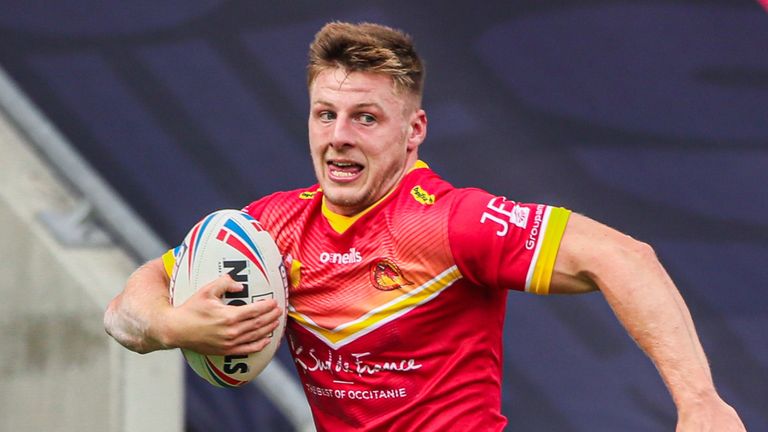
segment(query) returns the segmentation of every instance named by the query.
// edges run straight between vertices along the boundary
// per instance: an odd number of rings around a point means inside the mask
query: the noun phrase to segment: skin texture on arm
[[[160,258],[145,264],[137,269],[129,278],[123,291],[110,302],[104,316],[104,324],[106,332],[128,349],[140,353],[148,353],[156,350],[172,348],[162,341],[159,334],[150,334],[150,327],[149,323],[165,309],[171,307],[168,287],[169,281]]]
[[[239,355],[260,351],[269,343],[268,335],[277,327],[280,311],[273,299],[241,306],[229,306],[222,303],[221,296],[226,292],[236,292],[242,290],[242,285],[233,281],[228,275],[224,275],[201,288],[178,308],[171,305],[168,288],[169,280],[160,258],[140,266],[129,278],[123,291],[111,301],[104,315],[105,330],[124,347],[139,353],[146,353],[162,349],[185,348],[202,354]]]
[[[678,411],[677,431],[745,431],[744,427],[735,411],[720,398],[715,389],[707,359],[698,337],[689,311],[681,295],[650,246],[581,215],[572,214],[565,231],[555,265],[550,288],[550,293],[578,293],[600,290],[618,319],[630,335],[653,362],[670,392]]]

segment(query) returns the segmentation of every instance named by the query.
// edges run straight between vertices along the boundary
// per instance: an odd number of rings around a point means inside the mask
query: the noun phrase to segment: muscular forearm
[[[618,318],[631,336],[656,365],[679,410],[715,393],[709,366],[689,312],[679,292],[649,246],[627,238],[613,254],[612,260],[606,260],[603,268],[597,268],[595,282]]]
[[[650,247],[606,226],[578,214],[572,214],[561,243],[552,277],[550,291],[554,293],[579,293],[596,289],[601,291],[617,317],[630,335],[655,364],[676,405],[678,413],[677,432],[710,430],[725,431],[744,431],[744,427],[736,412],[720,398],[715,389],[707,359],[696,332],[690,313],[678,290]]]
[[[558,255],[552,280],[551,292],[571,293],[584,292],[594,288],[600,290],[622,324],[631,336],[655,364],[679,408],[703,394],[714,392],[710,370],[689,312],[678,290],[650,247],[604,225],[578,214],[573,214],[570,219]]]
[[[168,281],[161,261],[158,259],[147,263],[135,271],[127,281],[124,291],[110,303],[104,317],[104,325],[107,332],[122,345],[131,350],[140,353],[146,353],[162,349],[170,348],[164,341],[160,328],[162,312],[172,307],[169,302]]]

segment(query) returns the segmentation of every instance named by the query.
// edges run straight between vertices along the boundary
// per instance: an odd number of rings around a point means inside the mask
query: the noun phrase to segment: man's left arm
[[[586,217],[574,213],[570,217],[559,248],[550,285],[550,293],[577,293],[599,290],[603,294],[616,316],[630,335],[655,364],[676,405],[678,414],[677,431],[745,431],[744,427],[735,410],[723,401],[716,391],[706,357],[698,337],[689,311],[681,295],[650,246]]]

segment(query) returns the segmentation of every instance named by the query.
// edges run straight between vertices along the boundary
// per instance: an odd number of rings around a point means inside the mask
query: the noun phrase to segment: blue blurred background
[[[176,244],[199,217],[215,208],[240,207],[269,192],[313,184],[306,137],[307,100],[304,71],[307,46],[317,30],[329,20],[372,21],[399,27],[413,35],[428,68],[424,105],[429,117],[429,134],[421,158],[457,186],[478,186],[519,201],[544,202],[571,208],[653,244],[689,304],[722,394],[740,411],[750,431],[768,430],[768,131],[768,15],[756,0],[558,1],[417,2],[397,0],[361,2],[271,2],[207,0],[70,0],[57,2],[0,0],[0,64],[101,174],[169,244]],[[673,430],[675,409],[653,367],[622,330],[599,294],[564,298],[541,298],[520,294],[510,296],[506,340],[503,410],[510,420],[509,431],[630,431]],[[256,389],[218,390],[191,375],[187,379],[187,431],[282,431],[289,425]],[[280,359],[291,365],[285,350]]]

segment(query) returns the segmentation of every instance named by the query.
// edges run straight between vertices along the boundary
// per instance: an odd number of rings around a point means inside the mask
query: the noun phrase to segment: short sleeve
[[[176,248],[170,249],[163,254],[161,258],[164,268],[168,277],[172,277],[173,272],[178,256],[179,251],[181,248],[181,246],[177,246]]]
[[[451,251],[461,273],[473,283],[486,287],[511,289],[541,294],[547,294],[559,246],[570,214],[569,210],[542,204],[520,203],[476,189],[462,189],[456,199],[450,212],[448,232]]]

